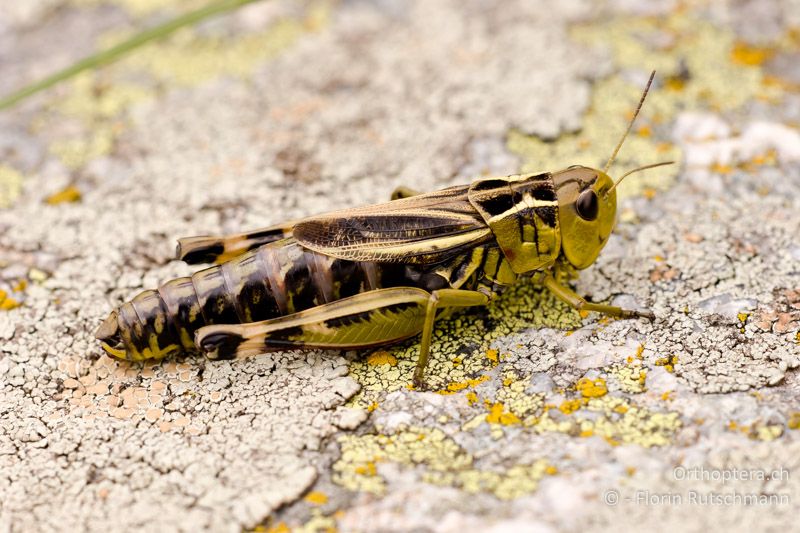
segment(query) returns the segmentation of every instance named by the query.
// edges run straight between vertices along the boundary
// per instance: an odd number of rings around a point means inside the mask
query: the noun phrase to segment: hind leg
[[[438,311],[443,308],[485,305],[489,298],[481,292],[452,289],[442,289],[431,292],[412,287],[397,287],[370,291],[285,316],[259,322],[240,324],[222,324],[203,327],[195,333],[195,343],[210,359],[227,359],[244,357],[278,349],[308,348],[360,349],[391,343],[411,337],[422,331],[418,361],[414,376],[414,384],[421,387],[429,355],[433,326]]]
[[[404,186],[398,186],[393,192],[391,196],[391,200],[396,200],[416,196],[423,193],[414,189]]]
[[[177,258],[189,264],[208,263],[221,263],[266,244],[285,238],[291,237],[293,227],[297,221],[289,221],[284,223],[243,233],[220,236],[202,236],[182,238],[178,240],[178,245],[176,253]]]

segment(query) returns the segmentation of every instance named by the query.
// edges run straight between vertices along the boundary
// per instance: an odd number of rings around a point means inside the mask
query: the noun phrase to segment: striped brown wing
[[[491,239],[491,231],[481,216],[470,203],[468,197],[469,186],[459,186],[386,203],[339,211],[303,220],[296,225],[293,232],[294,238],[303,246],[320,253],[346,260],[416,264],[437,262]]]

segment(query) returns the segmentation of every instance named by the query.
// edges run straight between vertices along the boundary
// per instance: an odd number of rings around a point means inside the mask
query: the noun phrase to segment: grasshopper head
[[[585,269],[593,263],[606,243],[615,225],[616,207],[616,187],[625,177],[636,172],[673,163],[671,161],[645,165],[626,172],[615,183],[606,173],[613,163],[640,111],[653,80],[656,71],[652,71],[646,86],[626,130],[619,141],[602,171],[582,166],[574,166],[553,174],[554,186],[556,191],[561,235],[561,253],[568,263],[577,269]]]
[[[613,180],[603,171],[581,166],[575,166],[553,174],[558,203],[559,225],[561,232],[561,252],[566,260],[577,269],[585,269],[593,263],[606,243],[615,225],[616,211],[616,193]]]

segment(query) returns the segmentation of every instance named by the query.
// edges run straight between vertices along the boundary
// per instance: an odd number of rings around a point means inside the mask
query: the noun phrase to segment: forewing
[[[294,228],[293,235],[298,242],[309,249],[338,258],[357,261],[408,263],[429,263],[443,260],[491,238],[491,232],[481,216],[470,203],[467,195],[469,186],[459,186],[434,192],[381,204],[339,211],[301,221]]]

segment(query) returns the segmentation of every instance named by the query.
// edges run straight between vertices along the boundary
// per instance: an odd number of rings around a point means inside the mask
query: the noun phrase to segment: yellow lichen
[[[755,46],[740,41],[736,41],[733,46],[730,53],[731,60],[735,63],[747,66],[758,66],[762,64],[773,56],[775,52],[773,49]]]
[[[740,312],[737,315],[738,320],[743,324],[745,324],[749,316],[749,313]]]
[[[396,357],[385,351],[380,351],[372,353],[368,356],[367,360],[367,364],[374,366],[385,365],[391,366],[393,367],[397,365],[397,361]]]
[[[521,420],[514,414],[505,410],[504,404],[500,402],[496,402],[491,405],[489,412],[486,416],[486,422],[492,424],[511,425],[520,424]]]
[[[567,400],[563,402],[559,405],[559,409],[562,413],[567,414],[571,414],[581,408],[582,402],[576,398],[571,400]]]
[[[291,530],[285,522],[280,522],[275,525],[265,529],[266,533],[291,533]]]
[[[734,171],[735,167],[729,164],[724,164],[716,162],[710,166],[710,170],[715,173],[720,174],[727,175],[725,174],[730,174]]]
[[[368,461],[368,462],[355,468],[355,473],[361,475],[371,477],[377,475],[377,471],[375,463],[372,461]]]
[[[588,378],[581,378],[575,385],[577,391],[585,398],[596,398],[604,396],[608,391],[606,383],[603,378],[598,378],[593,380]]]
[[[674,366],[678,363],[679,359],[677,355],[673,354],[669,356],[657,358],[654,365],[663,367],[667,372],[674,373]]]
[[[790,429],[795,430],[800,429],[800,412],[795,411],[790,414],[788,420],[787,425]]]
[[[0,310],[10,310],[20,306],[21,304],[15,299],[11,297],[4,291],[0,288]]]
[[[313,491],[308,493],[305,497],[305,501],[315,505],[325,505],[328,501],[328,497],[325,493],[318,491]]]
[[[346,435],[339,439],[342,451],[340,459],[333,465],[334,481],[352,490],[357,490],[381,494],[385,488],[383,479],[377,475],[376,462],[389,461],[408,465],[423,464],[428,468],[434,470],[465,469],[472,463],[472,457],[464,451],[454,442],[438,429],[412,428],[392,435]],[[419,440],[418,434],[426,434],[425,440]]]
[[[46,204],[55,205],[63,203],[72,203],[80,201],[82,197],[80,190],[75,185],[69,185],[63,189],[49,196],[45,200]]]
[[[487,375],[483,375],[475,379],[468,379],[464,381],[450,383],[443,389],[436,391],[439,394],[450,395],[468,388],[473,388],[484,382],[488,381],[491,378]]]

